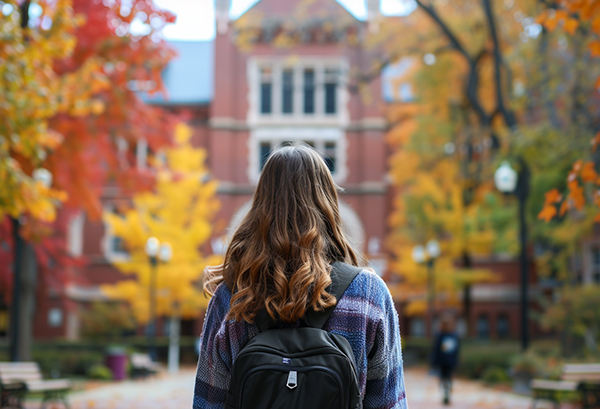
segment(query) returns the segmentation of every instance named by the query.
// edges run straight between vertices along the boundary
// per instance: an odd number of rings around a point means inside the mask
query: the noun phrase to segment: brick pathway
[[[85,391],[72,393],[69,398],[72,409],[191,409],[194,380],[193,368],[184,370],[176,376],[163,375],[153,379],[130,381],[109,384]],[[455,381],[451,408],[460,409],[526,409],[530,407],[531,399],[509,393],[484,387],[476,382],[464,380]],[[436,378],[427,375],[426,371],[422,369],[408,369],[405,376],[408,399],[410,409],[437,409],[448,408],[441,405],[441,392]],[[32,402],[27,405],[27,409],[39,409],[39,404]],[[59,405],[52,405],[48,409],[58,409]]]

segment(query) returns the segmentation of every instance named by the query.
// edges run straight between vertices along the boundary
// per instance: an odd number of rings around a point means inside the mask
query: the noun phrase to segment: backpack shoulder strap
[[[354,279],[362,270],[362,268],[352,266],[348,264],[340,262],[336,262],[332,264],[332,269],[331,273],[332,283],[328,291],[339,300]],[[331,314],[335,308],[335,305],[323,311],[308,310],[303,318],[306,323],[312,327],[322,329]],[[271,318],[263,307],[256,315],[255,320],[261,332],[267,331],[269,329],[277,325]]]
[[[354,279],[362,270],[362,268],[353,266],[339,261],[333,264],[331,273],[332,283],[329,292],[336,297],[337,302],[341,299],[344,293]],[[322,329],[336,306],[335,305],[322,311],[307,310],[304,319],[311,327]]]

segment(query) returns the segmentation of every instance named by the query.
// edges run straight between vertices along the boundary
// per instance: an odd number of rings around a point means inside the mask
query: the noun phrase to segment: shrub
[[[531,377],[540,377],[548,379],[560,379],[562,366],[564,362],[564,360],[556,350],[547,350],[532,348],[525,353],[522,353],[514,357],[511,361],[511,371],[515,374],[527,375]]]
[[[48,377],[81,376],[86,376],[89,368],[95,365],[102,364],[104,360],[103,353],[95,351],[68,351],[42,348],[34,350],[32,355],[34,361],[39,363],[41,369]]]
[[[112,380],[113,376],[112,372],[109,368],[104,365],[94,365],[88,369],[87,374],[88,378],[102,380]]]
[[[487,384],[495,384],[509,382],[511,379],[506,369],[501,367],[495,366],[491,366],[486,368],[483,372],[482,376],[482,380]]]
[[[462,349],[460,363],[458,369],[458,373],[463,376],[473,379],[481,379],[486,369],[494,367],[502,369],[506,371],[510,368],[511,359],[514,354],[504,348],[494,347],[489,345],[484,349],[480,349],[470,350],[466,347]]]

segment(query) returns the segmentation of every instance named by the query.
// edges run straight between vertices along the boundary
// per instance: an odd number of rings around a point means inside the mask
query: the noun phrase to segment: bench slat
[[[47,380],[31,382],[26,382],[27,390],[32,392],[51,391],[67,390],[71,388],[72,385],[70,380],[65,379],[58,379],[54,380]]]
[[[600,364],[565,364],[563,367],[563,372],[600,372]]]
[[[5,383],[9,382],[12,380],[39,380],[43,379],[41,375],[42,374],[29,374],[19,373],[16,373],[12,374],[0,374],[0,382]]]
[[[594,382],[595,381],[600,381],[600,373],[596,374],[590,374],[575,373],[571,374],[564,374],[562,377],[563,380],[570,381],[580,381],[578,382],[590,381]]]
[[[0,362],[0,384],[7,385],[7,384],[31,381],[38,381],[43,379],[38,363],[33,362]]]
[[[20,368],[17,367],[13,368],[0,368],[0,373],[38,373],[40,372],[39,368],[29,368],[31,367],[24,368]]]
[[[34,368],[39,369],[39,365],[37,363],[33,362],[0,362],[0,370],[1,370],[5,368]]]
[[[577,382],[569,381],[556,381],[540,379],[534,379],[531,383],[531,388],[535,390],[552,390],[569,391],[573,391],[577,390],[577,386],[578,386]]]
[[[563,366],[562,373],[563,371],[562,379],[572,381],[576,381],[580,382],[587,381],[600,381],[600,364],[567,364]]]

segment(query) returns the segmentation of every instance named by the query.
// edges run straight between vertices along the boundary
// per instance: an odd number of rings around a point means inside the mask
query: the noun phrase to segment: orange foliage
[[[554,8],[547,9],[538,17],[537,21],[550,31],[555,30],[561,23],[563,28],[569,35],[574,35],[577,29],[584,25],[588,28],[592,40],[587,44],[592,57],[600,56],[600,42],[597,38],[600,34],[600,0],[557,0],[554,4]],[[579,178],[584,183],[592,183],[600,187],[600,180],[595,169],[595,163],[590,161],[585,163],[578,159],[568,177],[568,192],[565,198],[565,202],[561,204],[559,215],[563,216],[567,208],[582,209],[586,202],[583,186],[579,183]],[[556,214],[549,209],[557,204],[546,200],[542,211],[538,214],[538,218],[548,221],[552,219]],[[592,140],[592,151],[595,152],[600,139],[600,132]],[[600,76],[595,85],[597,90],[600,86]],[[600,207],[600,201],[594,200],[595,204]],[[596,216],[596,221],[600,221],[600,217]]]

